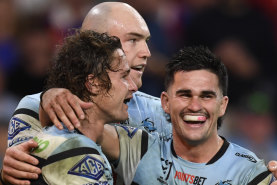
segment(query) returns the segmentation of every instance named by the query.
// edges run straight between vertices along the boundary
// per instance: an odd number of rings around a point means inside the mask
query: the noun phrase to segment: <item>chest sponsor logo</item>
[[[103,176],[105,167],[101,161],[93,157],[89,156],[85,156],[85,157],[73,166],[68,172],[68,174],[70,174],[84,177],[96,180],[98,180]]]
[[[135,134],[137,132],[138,128],[136,128],[128,126],[129,127],[125,126],[121,126],[127,133],[130,138],[132,138]]]
[[[31,125],[24,121],[18,118],[15,118],[15,117],[11,119],[9,124],[8,135],[8,140],[10,140],[14,138],[18,133],[27,129],[30,129],[31,127]]]
[[[245,154],[242,154],[237,152],[235,155],[239,157],[242,157],[248,159],[248,161],[255,163],[257,163],[257,161],[253,156]]]
[[[177,171],[176,172],[174,178],[175,179],[177,179],[181,181],[186,182],[193,185],[204,185],[204,183],[207,178],[205,177],[197,176],[181,172]]]

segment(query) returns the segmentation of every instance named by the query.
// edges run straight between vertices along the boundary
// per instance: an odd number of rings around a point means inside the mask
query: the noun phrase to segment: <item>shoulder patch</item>
[[[73,166],[74,167],[69,170],[68,173],[69,174],[80,176],[96,180],[98,180],[103,176],[105,167],[104,168],[104,164],[99,160],[93,157],[89,156],[86,156]]]
[[[137,132],[138,128],[127,126],[120,125],[127,133],[130,138],[132,138],[135,134]]]
[[[14,138],[18,133],[27,129],[30,129],[31,127],[31,125],[24,121],[18,118],[14,117],[10,120],[8,132],[8,140],[10,140]]]

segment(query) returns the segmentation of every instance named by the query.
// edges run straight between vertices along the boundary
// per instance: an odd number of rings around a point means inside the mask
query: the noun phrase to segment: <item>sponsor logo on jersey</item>
[[[214,185],[232,185],[231,182],[231,180],[227,180],[225,181],[221,181]]]
[[[28,137],[19,137],[10,141],[9,142],[9,147],[13,146],[15,143],[21,143],[25,141],[29,140],[33,138],[32,136]]]
[[[242,154],[237,152],[235,155],[239,157],[247,158],[248,160],[249,161],[255,163],[257,163],[257,161],[253,156],[245,154]]]
[[[129,137],[132,138],[135,134],[137,132],[138,128],[136,128],[128,126],[123,126],[121,125],[122,128],[127,132]]]
[[[106,181],[102,181],[104,182],[94,182],[83,184],[84,185],[108,185],[108,182]]]
[[[180,172],[176,170],[176,172],[174,178],[188,183],[194,185],[204,185],[204,183],[207,178],[205,177],[197,176],[181,172]]]
[[[104,166],[102,162],[96,158],[89,156],[85,156],[85,157],[73,166],[68,172],[68,174],[70,174],[84,177],[89,178],[94,180],[98,180],[103,176],[104,172]]]
[[[38,147],[34,150],[34,153],[39,153],[43,151],[47,148],[49,144],[49,140],[47,140],[39,139],[38,137],[34,137],[34,140],[38,143]]]
[[[31,127],[31,125],[24,121],[18,118],[14,117],[10,120],[8,132],[8,140],[10,140],[14,138],[18,133],[27,129],[30,129]]]

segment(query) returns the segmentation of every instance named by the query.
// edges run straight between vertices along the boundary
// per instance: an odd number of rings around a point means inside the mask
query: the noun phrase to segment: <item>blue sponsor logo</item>
[[[121,126],[125,131],[126,129],[126,133],[127,132],[129,137],[132,138],[135,134],[137,132],[138,128],[136,128],[128,126]]]
[[[10,147],[17,143],[21,143],[29,140],[33,138],[32,136],[28,137],[19,137],[10,141],[9,142],[9,147]]]
[[[96,180],[98,180],[103,176],[104,172],[104,167],[103,163],[99,160],[93,157],[89,156],[86,156],[76,164],[75,163],[74,167],[69,170],[68,173],[69,174],[80,176]]]
[[[82,185],[108,185],[108,182],[106,181],[102,181],[104,182],[95,182],[84,184]]]
[[[8,136],[8,140],[10,140],[14,138],[18,133],[27,129],[30,129],[31,127],[31,125],[24,121],[18,118],[14,118],[16,117],[12,118],[9,124]]]

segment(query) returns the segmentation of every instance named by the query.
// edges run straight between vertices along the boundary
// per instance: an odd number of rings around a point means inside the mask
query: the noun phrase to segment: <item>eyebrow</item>
[[[145,38],[145,36],[141,34],[135,32],[131,32],[127,34],[129,35],[127,36],[135,36],[139,38]],[[146,36],[146,40],[149,40],[151,38],[150,34],[147,38]]]
[[[205,91],[201,91],[201,95],[210,95],[217,96],[217,95],[215,91],[207,90],[203,90]],[[176,90],[176,94],[184,94],[182,93],[186,94],[190,94],[193,92],[190,90],[182,89],[177,91]]]

